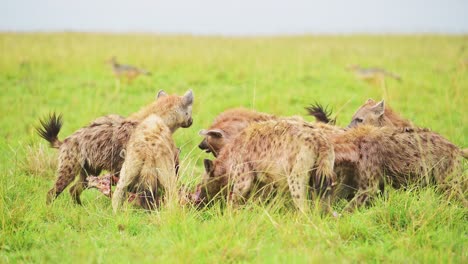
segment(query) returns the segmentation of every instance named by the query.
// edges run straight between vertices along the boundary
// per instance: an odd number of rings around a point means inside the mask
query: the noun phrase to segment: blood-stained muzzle
[[[204,205],[205,199],[203,196],[204,196],[202,193],[202,186],[200,185],[198,185],[194,193],[191,194],[191,200],[194,205],[200,206]]]

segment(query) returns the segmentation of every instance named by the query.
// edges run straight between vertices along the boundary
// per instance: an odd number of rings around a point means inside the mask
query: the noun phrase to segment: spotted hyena
[[[413,127],[412,123],[408,120],[402,117],[391,109],[390,107],[386,106],[384,100],[377,102],[372,99],[368,99],[356,112],[353,116],[351,122],[348,126],[348,128],[355,127],[359,125],[369,125],[381,127],[385,126],[394,127]]]
[[[288,188],[295,204],[302,211],[307,210],[307,195],[309,188],[309,180],[313,174],[315,182],[322,182],[327,194],[334,184],[335,178],[333,171],[334,152],[331,144],[318,129],[309,123],[283,119],[266,121],[252,124],[245,129],[231,142],[223,147],[215,161],[205,160],[204,163],[206,172],[194,198],[198,202],[212,200],[217,194],[228,197],[228,203],[236,205],[248,198],[253,185],[258,183],[272,186],[276,189]],[[324,200],[328,200],[328,195],[324,195]]]
[[[357,193],[350,207],[365,204],[369,199],[383,189],[384,182],[388,182],[395,188],[405,187],[413,183],[422,185],[433,184],[444,187],[449,181],[461,175],[463,151],[440,135],[426,129],[416,129],[387,127],[360,126],[348,130],[343,133],[337,134],[331,137],[335,153],[335,170],[338,175],[339,181],[344,181],[347,172],[351,177],[351,185],[356,187]]]
[[[152,114],[148,115],[136,128],[132,134],[127,146],[125,161],[123,165],[118,183],[112,199],[112,205],[115,213],[124,201],[126,190],[138,194],[143,194],[144,201],[142,204],[145,209],[154,209],[160,202],[160,197],[159,192],[164,190],[164,195],[169,199],[174,199],[177,194],[176,187],[176,165],[178,162],[178,150],[172,137],[172,133],[179,127],[189,127],[193,123],[192,116],[193,93],[190,91],[183,96],[170,96],[162,92],[159,93],[156,107],[151,110]]]
[[[125,119],[117,115],[111,115],[97,119],[89,125],[78,130],[62,141],[57,138],[63,123],[61,115],[52,114],[47,120],[41,120],[41,127],[37,129],[40,136],[50,142],[51,146],[59,150],[57,177],[54,187],[50,189],[47,195],[47,204],[50,204],[74,180],[79,173],[79,178],[71,188],[70,193],[76,203],[81,204],[80,194],[88,186],[87,176],[92,175],[99,175],[102,170],[106,170],[115,175],[119,174],[123,164],[125,148],[131,135],[138,124],[148,116],[152,114],[154,109],[161,102],[155,101]]]

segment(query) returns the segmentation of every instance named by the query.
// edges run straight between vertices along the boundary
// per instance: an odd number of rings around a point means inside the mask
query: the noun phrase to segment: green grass
[[[74,206],[68,192],[64,192],[52,206],[45,206],[45,195],[55,179],[56,150],[50,148],[33,132],[38,119],[53,111],[63,113],[65,122],[60,138],[62,139],[99,116],[110,113],[127,115],[153,99],[159,89],[179,94],[192,87],[195,93],[194,124],[190,129],[181,129],[175,133],[175,140],[182,149],[182,181],[192,185],[199,180],[203,170],[202,159],[210,156],[196,149],[201,138],[197,134],[200,129],[207,127],[218,113],[230,107],[242,106],[280,115],[305,115],[304,107],[315,101],[331,105],[338,115],[338,125],[347,125],[355,109],[368,98],[385,98],[393,108],[419,125],[433,129],[461,147],[468,147],[468,67],[461,64],[468,56],[468,36],[317,36],[241,38],[139,35],[78,34],[19,34],[1,33],[0,38],[0,216],[0,262],[126,262],[130,261],[202,262],[373,262],[466,263],[468,259],[468,210],[462,203],[439,194],[430,188],[410,191],[390,190],[387,199],[377,199],[374,206],[335,219],[313,212],[309,215],[303,215],[279,202],[264,206],[252,203],[237,211],[224,210],[218,205],[200,211],[190,208],[167,208],[150,214],[137,210],[127,210],[115,216],[112,212],[109,200],[94,190],[83,192],[84,207]],[[351,64],[382,67],[402,75],[403,83],[388,80],[383,88],[358,80],[344,68]],[[104,61],[114,55],[122,62],[138,65],[152,71],[151,77],[142,76],[130,84],[116,82]]]

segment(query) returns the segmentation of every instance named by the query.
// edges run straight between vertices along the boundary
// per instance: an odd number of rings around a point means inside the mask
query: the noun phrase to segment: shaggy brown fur
[[[307,210],[307,196],[309,181],[312,174],[318,176],[313,180],[318,184],[321,180],[328,191],[335,183],[335,176],[333,172],[333,165],[334,155],[332,146],[321,131],[309,123],[283,119],[254,123],[244,130],[231,142],[223,147],[216,161],[205,160],[205,166],[206,172],[198,195],[199,199],[211,199],[223,189],[223,195],[227,195],[226,187],[232,185],[232,192],[228,198],[229,203],[236,205],[247,198],[254,183],[261,183],[265,185],[272,185],[276,188],[289,187],[292,198],[298,208],[303,211]],[[325,199],[328,199],[328,195],[324,195]]]
[[[458,177],[461,172],[461,150],[441,136],[426,129],[417,129],[364,126],[360,126],[332,136],[335,154],[335,168],[341,181],[351,179],[342,176],[350,172],[352,179],[348,184],[355,185],[358,192],[351,206],[364,204],[382,189],[384,178],[396,188],[405,187],[412,183],[418,183],[424,185],[432,183],[442,186],[446,184],[451,177]]]
[[[412,123],[408,120],[402,117],[392,110],[390,107],[386,106],[384,101],[376,102],[372,99],[368,99],[356,112],[353,116],[351,122],[348,126],[348,128],[355,127],[359,125],[370,125],[380,127],[386,126],[393,127],[413,127]]]
[[[167,109],[176,107],[173,100],[169,98],[173,98],[178,96],[170,96],[164,100],[158,100],[143,108],[138,112],[125,119],[121,119],[115,115],[99,118],[89,125],[78,130],[61,142],[57,137],[62,124],[61,116],[51,115],[47,121],[41,121],[42,127],[37,129],[40,136],[50,142],[51,146],[59,149],[58,166],[57,172],[58,176],[54,186],[47,194],[47,204],[50,204],[75,178],[79,172],[79,180],[71,187],[70,192],[75,202],[81,205],[80,194],[87,186],[86,176],[91,175],[99,175],[102,170],[106,170],[117,175],[120,171],[124,161],[123,156],[124,150],[131,135],[138,123],[151,114],[155,110],[161,108]],[[166,111],[161,112],[164,115]]]

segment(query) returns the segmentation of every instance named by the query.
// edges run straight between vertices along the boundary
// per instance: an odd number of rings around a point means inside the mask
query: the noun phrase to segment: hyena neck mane
[[[144,107],[137,112],[131,115],[126,119],[140,123],[147,118],[153,115],[158,116],[169,128],[173,132],[178,129],[181,125],[178,121],[176,116],[175,111],[177,111],[178,105],[178,96],[167,96],[156,101]]]
[[[380,126],[384,126],[403,127],[411,127],[413,126],[411,122],[395,112],[390,107],[386,106],[384,112],[384,113],[379,119]]]

